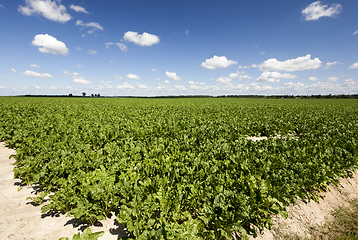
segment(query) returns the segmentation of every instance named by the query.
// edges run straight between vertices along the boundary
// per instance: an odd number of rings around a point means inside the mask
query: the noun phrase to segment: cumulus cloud
[[[63,71],[65,77],[66,76],[71,76],[73,79],[72,83],[85,84],[92,84],[94,83],[85,79],[81,76],[80,75],[79,73],[75,72],[72,73],[67,71]]]
[[[326,67],[324,68],[325,70],[330,68],[331,66],[339,64],[343,64],[337,61],[333,61],[335,62],[328,62],[326,63]]]
[[[202,87],[206,85],[202,82],[199,82],[189,81],[187,85],[187,88],[194,90],[198,90],[204,88]]]
[[[143,34],[139,34],[138,32],[129,31],[125,33],[123,39],[127,41],[132,42],[138,45],[143,46],[151,46],[160,42],[160,40],[158,36],[144,32]]]
[[[68,53],[68,49],[65,44],[61,41],[58,40],[54,37],[47,34],[37,34],[32,42],[32,45],[35,46],[39,47],[39,51],[43,53],[50,53],[55,54],[59,53],[63,55],[65,55]]]
[[[217,79],[216,82],[224,84],[230,84],[232,81],[232,79],[228,77],[221,77]]]
[[[62,5],[61,4],[60,0],[53,0],[55,1],[47,0],[25,0],[26,4],[25,6],[19,6],[18,11],[24,15],[29,16],[36,14],[41,15],[50,20],[58,22],[65,22],[69,21],[72,17],[66,12],[66,7]]]
[[[289,59],[285,61],[278,61],[277,59],[273,58],[267,60],[261,64],[260,65],[260,70],[264,72],[271,71],[284,71],[288,72],[297,71],[301,71],[311,69],[315,69],[320,68],[322,63],[319,59],[320,58],[311,59],[311,55],[307,54],[306,56],[299,57],[295,59]]]
[[[124,79],[122,77],[117,74],[114,74],[113,77],[118,80]]]
[[[166,71],[166,75],[170,80],[174,80],[179,81],[177,80],[182,80],[182,78],[178,76],[177,75],[175,72],[172,72]]]
[[[329,7],[326,5],[321,4],[321,1],[317,1],[312,3],[303,10],[302,11],[303,16],[306,21],[317,20],[322,17],[335,17],[341,12],[342,8],[343,7],[339,4],[334,3]]]
[[[88,51],[88,54],[92,55],[96,55],[98,53],[94,50],[92,50],[88,49],[87,53]]]
[[[326,80],[329,82],[334,82],[340,79],[337,77],[330,77]]]
[[[316,77],[311,77],[310,76],[309,81],[318,81],[318,78]]]
[[[127,76],[127,78],[134,80],[140,80],[140,77],[134,74],[129,73]]]
[[[85,10],[86,9],[81,6],[77,6],[72,4],[71,6],[70,4],[70,8],[75,11],[78,12],[88,13],[87,14],[89,13]]]
[[[36,68],[41,68],[41,67],[37,62],[36,64],[32,64],[29,66]]]
[[[135,87],[127,82],[126,82],[122,84],[115,87],[121,90],[128,90],[136,88]]]
[[[232,73],[228,76],[232,79],[237,78],[240,80],[245,79],[252,79],[252,77],[246,74],[243,74],[246,72],[242,72],[238,71],[236,73]]]
[[[164,82],[165,84],[169,84],[171,82],[169,80],[165,80]]]
[[[215,55],[211,58],[209,59],[205,59],[207,60],[200,65],[205,68],[210,69],[225,68],[230,66],[234,64],[236,64],[238,63],[232,60],[228,60],[225,56],[218,57],[220,56]]]
[[[10,70],[15,73],[16,73],[16,70],[13,68],[10,69]]]
[[[46,78],[50,78],[53,76],[47,73],[39,73],[32,71],[28,70],[23,73],[21,73],[21,75],[26,76],[33,77]]]
[[[356,30],[353,34],[353,35],[358,34],[358,30]]]
[[[281,78],[282,79],[290,79],[297,78],[297,76],[286,73],[283,74],[279,72],[263,72],[260,77],[255,80],[257,82],[279,82]]]
[[[73,83],[84,84],[93,84],[93,82],[87,80],[82,77],[77,76],[73,76]]]
[[[109,42],[111,43],[106,43],[106,49],[108,49],[110,45],[117,45],[120,50],[124,52],[126,52],[128,50],[126,45],[125,45],[121,43],[115,43]]]
[[[151,71],[157,71],[157,69],[153,69],[155,68],[151,69]]]
[[[358,69],[358,62],[354,63],[351,67],[350,65],[349,69]]]

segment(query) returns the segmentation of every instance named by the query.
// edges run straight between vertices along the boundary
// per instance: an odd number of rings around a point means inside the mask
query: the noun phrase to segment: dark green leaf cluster
[[[245,238],[248,234],[256,236],[256,229],[271,228],[273,214],[287,215],[284,205],[294,202],[295,198],[306,200],[318,200],[318,192],[327,188],[328,184],[338,182],[339,177],[347,177],[358,167],[358,119],[358,100],[303,100],[298,102],[294,100],[240,99],[108,99],[2,98],[0,104],[0,138],[6,141],[8,146],[16,149],[14,174],[28,184],[40,184],[45,194],[38,196],[42,198],[48,193],[50,198],[49,203],[42,208],[44,212],[63,212],[92,224],[96,221],[105,219],[112,211],[116,212],[118,220],[138,239],[232,239],[234,233]],[[255,142],[248,140],[246,136],[268,136],[267,140]]]

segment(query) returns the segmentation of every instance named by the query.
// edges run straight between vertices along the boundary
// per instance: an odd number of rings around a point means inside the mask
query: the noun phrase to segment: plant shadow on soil
[[[131,238],[135,236],[126,230],[125,225],[118,223],[115,218],[113,223],[114,227],[109,228],[109,233],[114,236],[117,236],[117,240]],[[91,225],[87,223],[75,218],[71,218],[63,225],[65,226],[72,225],[73,229],[77,229],[82,232]],[[58,218],[62,215],[67,215],[60,211],[53,211],[51,212],[42,213],[41,216],[42,219],[50,217],[53,218]],[[29,186],[31,189],[31,195],[35,197],[44,190],[38,185]],[[26,203],[35,207],[40,207],[49,200],[44,198],[40,205],[34,201],[29,201]],[[16,186],[20,189],[27,186],[23,181],[19,180],[14,183],[14,186]],[[95,227],[102,228],[104,227],[102,223],[98,221],[96,221],[93,226]],[[99,230],[94,229],[94,232],[103,231],[102,229],[97,229]],[[113,214],[118,214],[118,212],[110,214],[109,218],[111,218]],[[28,200],[32,200],[32,198],[28,198]]]

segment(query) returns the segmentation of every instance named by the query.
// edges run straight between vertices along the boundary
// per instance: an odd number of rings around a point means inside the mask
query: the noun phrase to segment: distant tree
[[[94,97],[94,94],[91,94],[91,97]]]
[[[82,96],[85,97],[86,95],[85,91],[84,93],[83,91]]]
[[[71,93],[70,92],[69,97],[73,97],[73,94]]]
[[[97,94],[98,97],[100,97],[100,94]]]

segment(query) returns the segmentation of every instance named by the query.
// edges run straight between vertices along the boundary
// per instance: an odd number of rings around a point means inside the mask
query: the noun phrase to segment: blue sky
[[[113,96],[135,95],[140,96],[207,94],[209,95],[256,94],[264,95],[283,94],[305,95],[320,94],[358,94],[358,2],[350,0],[332,1],[255,0],[251,1],[217,0],[198,1],[174,0],[77,1],[73,0],[0,0],[0,95],[43,94],[70,94],[79,95],[83,92]]]

